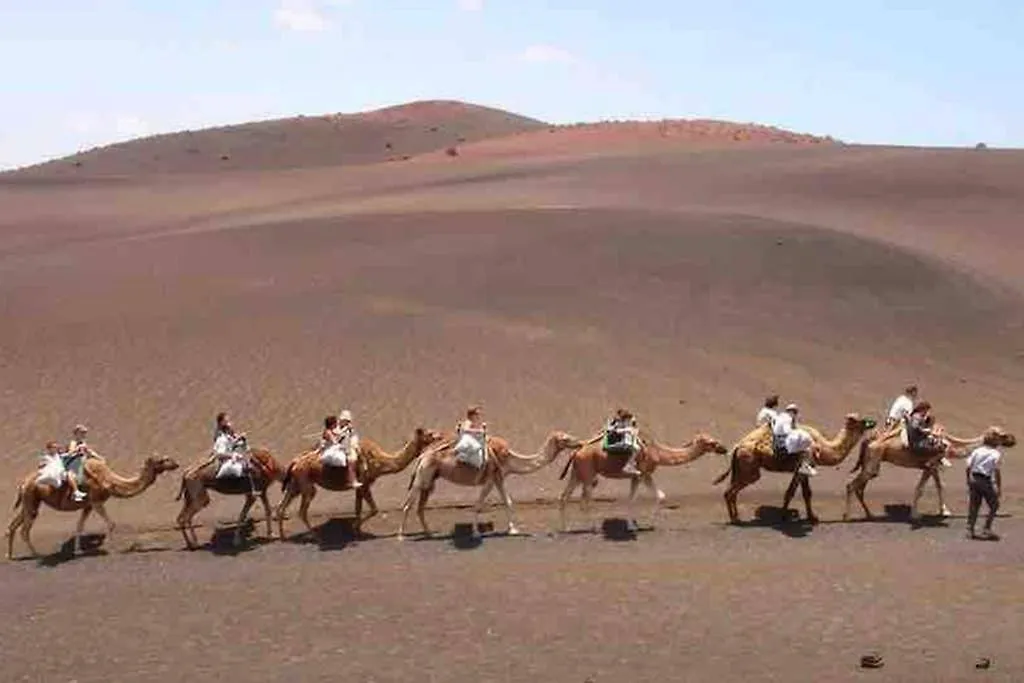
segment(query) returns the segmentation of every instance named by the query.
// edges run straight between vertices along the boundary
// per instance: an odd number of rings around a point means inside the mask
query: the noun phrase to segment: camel
[[[912,521],[920,518],[918,505],[927,481],[932,478],[936,485],[940,517],[950,517],[951,513],[944,500],[944,491],[938,467],[925,467],[929,457],[914,453],[904,445],[900,430],[889,430],[861,443],[858,461],[850,471],[858,474],[847,484],[844,521],[850,521],[852,500],[855,495],[863,510],[866,519],[873,519],[873,515],[866,504],[864,495],[867,484],[878,475],[883,461],[899,467],[921,470],[921,475],[915,487],[910,514]],[[960,459],[968,456],[972,447],[976,446],[983,441],[985,434],[969,439],[958,438],[945,433],[941,427],[937,427],[935,433],[946,442],[945,458]],[[1011,447],[1016,443],[1015,436],[997,427],[990,427],[1000,438],[1001,445]]]
[[[417,460],[409,485],[409,493],[402,507],[403,515],[397,535],[399,540],[404,540],[406,523],[413,500],[418,496],[417,514],[425,536],[433,535],[425,517],[425,507],[439,477],[457,485],[482,487],[478,500],[474,508],[472,531],[474,538],[479,536],[478,522],[483,505],[491,490],[496,488],[505,506],[508,517],[507,533],[514,536],[519,533],[515,524],[511,498],[506,490],[504,481],[506,474],[528,474],[538,471],[558,458],[562,453],[582,446],[582,442],[564,432],[556,431],[549,434],[539,451],[533,455],[524,455],[514,452],[505,439],[498,437],[487,437],[487,456],[485,466],[479,470],[458,460],[453,449],[454,439],[447,439],[427,449]]]
[[[705,434],[699,434],[681,448],[671,448],[660,444],[652,437],[640,434],[641,450],[637,458],[637,466],[641,473],[641,477],[632,477],[621,472],[627,459],[623,456],[609,456],[598,441],[587,443],[569,459],[558,479],[563,479],[571,472],[566,486],[559,499],[562,532],[567,532],[566,506],[574,490],[582,484],[581,507],[585,514],[589,514],[592,489],[597,486],[599,476],[611,479],[630,479],[630,488],[628,502],[630,527],[635,528],[636,524],[633,512],[633,504],[641,481],[651,492],[655,500],[651,517],[651,526],[654,526],[660,503],[666,496],[654,483],[653,473],[660,466],[676,466],[691,463],[710,451],[725,455],[729,450],[717,440]],[[592,519],[592,529],[596,530],[596,519]]]
[[[774,454],[772,443],[772,433],[770,425],[761,425],[749,433],[733,448],[730,467],[712,483],[716,486],[730,476],[730,484],[724,495],[731,524],[739,523],[739,514],[736,500],[740,491],[760,479],[762,469],[771,472],[792,473],[793,477],[784,497],[783,508],[786,512],[799,484],[805,504],[808,521],[816,524],[818,520],[811,507],[812,494],[808,478],[797,473],[798,459],[794,457],[779,459]],[[826,466],[838,466],[850,453],[862,437],[875,426],[875,420],[853,413],[846,415],[844,425],[832,440],[828,440],[818,429],[805,425],[800,425],[814,440],[814,452],[813,457],[815,464]]]
[[[233,541],[236,547],[241,544],[242,527],[258,495],[264,509],[268,536],[272,536],[272,514],[266,490],[271,482],[283,480],[283,470],[269,450],[256,447],[250,451],[250,463],[249,476],[215,478],[220,464],[215,460],[200,466],[193,465],[183,474],[179,490],[175,500],[183,500],[182,508],[177,517],[176,522],[182,533],[188,549],[193,550],[199,545],[192,519],[210,503],[208,489],[224,495],[245,495],[245,501],[238,518]]]
[[[178,469],[179,465],[173,459],[153,456],[145,459],[137,475],[133,477],[125,477],[118,474],[109,467],[105,459],[98,457],[88,457],[83,465],[92,479],[100,485],[88,488],[86,501],[77,502],[72,499],[69,487],[37,482],[38,471],[25,476],[19,485],[14,505],[15,515],[7,531],[8,542],[7,559],[13,559],[14,534],[20,528],[22,538],[34,558],[40,555],[31,542],[30,533],[42,503],[59,512],[81,511],[74,537],[73,554],[81,553],[81,539],[86,521],[94,509],[107,525],[108,540],[115,530],[115,525],[107,513],[105,505],[110,498],[132,498],[145,492],[156,480],[160,474]]]
[[[355,505],[355,531],[359,532],[363,523],[379,513],[370,487],[380,476],[399,473],[404,470],[429,446],[443,438],[441,433],[419,427],[399,452],[390,455],[374,441],[362,437],[359,442],[357,472],[363,486],[356,490]],[[308,511],[318,487],[333,491],[352,490],[347,485],[344,472],[339,468],[324,467],[316,451],[307,451],[293,460],[289,465],[282,480],[283,497],[277,509],[280,539],[284,539],[284,519],[288,507],[296,497],[301,495],[299,517],[309,531],[313,530],[308,518]],[[366,517],[362,518],[362,507],[365,500],[371,509]]]

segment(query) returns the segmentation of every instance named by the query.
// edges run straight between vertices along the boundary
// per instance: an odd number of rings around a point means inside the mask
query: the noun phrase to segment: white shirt
[[[991,477],[999,466],[1001,455],[1000,451],[995,448],[983,445],[978,447],[972,451],[968,458],[966,463],[968,471],[974,474],[979,474]]]
[[[781,412],[777,414],[773,424],[773,433],[777,436],[786,436],[793,430],[793,416],[788,412]]]
[[[231,454],[234,449],[235,443],[235,437],[226,432],[221,432],[216,436],[213,449],[214,453],[220,456],[226,456]]]
[[[756,424],[760,425],[764,424],[773,425],[778,414],[777,411],[767,407],[762,407],[757,415]]]
[[[889,419],[897,422],[901,420],[913,410],[913,402],[907,395],[901,395],[896,398],[892,404],[888,415]]]

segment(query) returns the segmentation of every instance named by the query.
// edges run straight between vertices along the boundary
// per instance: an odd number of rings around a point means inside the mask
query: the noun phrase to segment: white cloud
[[[322,32],[331,25],[321,5],[313,0],[282,0],[274,13],[274,21],[277,26],[285,30],[297,32]],[[336,2],[328,4],[341,4]]]
[[[484,0],[457,0],[457,3],[460,9],[467,12],[478,12],[483,10]]]
[[[522,51],[519,55],[519,59],[526,62],[535,63],[558,63],[569,64],[578,63],[579,61],[575,56],[566,50],[555,46],[547,45],[531,45]]]

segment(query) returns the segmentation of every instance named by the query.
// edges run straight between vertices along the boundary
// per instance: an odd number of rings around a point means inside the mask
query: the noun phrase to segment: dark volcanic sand
[[[916,380],[954,433],[971,435],[995,422],[1021,433],[1016,408],[1024,391],[1024,282],[1020,274],[1023,154],[838,148],[657,153],[539,161],[472,159],[335,169],[96,182],[0,181],[0,437],[0,476],[11,483],[32,468],[32,451],[84,419],[97,449],[128,473],[152,450],[189,462],[208,445],[213,413],[229,408],[242,428],[285,460],[304,448],[325,413],[351,407],[365,435],[396,449],[418,424],[449,429],[469,402],[483,402],[491,428],[531,453],[552,428],[588,436],[619,403],[630,406],[661,441],[675,445],[704,430],[731,444],[748,429],[764,394],[774,390],[801,404],[807,421],[831,433],[849,410],[879,416],[906,381]],[[490,538],[471,552],[440,542],[365,541],[324,553],[315,545],[273,544],[234,556],[184,552],[172,531],[178,478],[168,475],[141,498],[108,506],[121,527],[107,556],[42,567],[31,561],[2,564],[4,680],[178,680],[191,673],[253,679],[466,680],[783,679],[1020,680],[1021,533],[1018,453],[1009,451],[1000,544],[964,540],[962,519],[916,530],[901,522],[839,525],[850,460],[813,481],[823,525],[796,539],[775,527],[725,528],[721,489],[710,485],[726,461],[715,456],[655,476],[674,506],[658,530],[621,544],[586,535],[548,538],[558,519],[549,502],[561,489],[560,464],[510,484],[531,539]],[[867,492],[874,510],[908,502],[916,476],[887,466]],[[43,510],[34,536],[41,550],[53,552],[74,526],[74,517]],[[744,517],[779,501],[786,479],[768,475],[739,498]],[[374,490],[382,507],[395,510],[405,493],[408,473],[381,480]],[[77,619],[92,630],[65,643],[66,656],[51,659],[48,640]],[[961,463],[944,475],[953,511],[965,511]],[[218,498],[199,518],[207,524],[233,517],[241,501]],[[351,496],[319,495],[314,511],[349,513]],[[435,504],[472,501],[476,492],[440,484]],[[883,672],[860,672],[856,660],[871,648],[887,656]],[[469,520],[468,509],[432,511],[438,530]],[[625,485],[602,483],[597,492],[620,501],[602,517],[621,516]],[[368,528],[389,535],[398,523],[393,513]],[[993,657],[988,673],[973,670],[974,656]],[[121,552],[136,542],[155,552]]]

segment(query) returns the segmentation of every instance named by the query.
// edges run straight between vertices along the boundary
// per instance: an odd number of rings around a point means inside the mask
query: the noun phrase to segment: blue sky
[[[1013,0],[701,0],[165,0],[0,0],[0,62],[5,66],[0,88],[0,169],[24,164],[139,135],[290,115],[356,111],[415,99],[452,98],[496,106],[555,122],[619,118],[706,117],[761,122],[857,142],[938,145],[1024,146],[1024,3]]]

